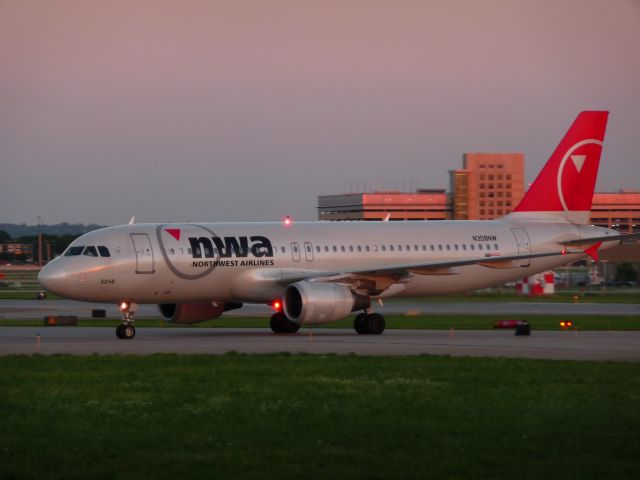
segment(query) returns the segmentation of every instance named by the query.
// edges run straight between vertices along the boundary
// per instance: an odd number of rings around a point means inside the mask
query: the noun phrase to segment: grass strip
[[[0,478],[76,479],[281,478],[416,478],[623,479],[640,477],[640,371],[635,364],[434,357],[393,358],[322,355],[227,355],[218,356],[180,355],[68,357],[0,357]]]
[[[506,319],[516,319],[528,321],[534,330],[561,330],[560,320],[572,320],[574,329],[587,331],[592,330],[604,331],[609,330],[640,330],[640,315],[485,315],[445,315],[415,316],[389,315],[385,316],[387,329],[421,329],[444,330],[452,328],[462,330],[479,330],[492,329],[495,321]],[[192,328],[269,328],[269,317],[255,317],[229,316],[194,324]],[[118,319],[99,319],[87,318],[80,319],[78,327],[64,327],[66,328],[89,327],[115,327],[122,322]],[[157,319],[140,319],[135,322],[136,327],[164,327],[168,328],[189,327],[188,325],[175,325],[159,318]],[[27,319],[0,319],[0,326],[43,326],[43,320]],[[332,323],[322,325],[313,328],[353,328],[353,317]]]

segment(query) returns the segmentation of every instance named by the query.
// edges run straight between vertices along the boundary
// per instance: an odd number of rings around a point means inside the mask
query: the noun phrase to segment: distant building
[[[493,219],[509,213],[519,202],[524,194],[524,153],[466,153],[463,157],[463,169],[450,170],[450,179],[453,215],[453,219],[484,220]]]
[[[354,193],[338,195],[326,195],[318,197],[318,216],[320,220],[383,220],[388,214],[391,220],[442,220],[451,218],[451,208],[447,193],[444,189],[421,189],[415,192],[407,193],[392,191],[378,191],[367,193]]]
[[[15,255],[25,255],[32,256],[33,252],[33,244],[29,243],[21,243],[9,242],[7,243],[0,243],[0,253],[3,253]]]
[[[613,228],[625,233],[633,233],[640,232],[640,191],[628,191],[622,190],[618,192],[596,192],[593,197],[590,221],[592,224],[609,228]]]
[[[489,220],[505,215],[517,206],[524,194],[524,155],[520,153],[468,153],[463,156],[463,168],[450,171],[451,194],[442,189],[423,189],[408,193],[395,191],[380,191],[318,196],[318,215],[320,220],[382,220],[389,214],[391,220],[443,220],[448,219]],[[640,190],[622,192],[594,193],[591,216],[591,224],[615,229],[627,233],[640,232]]]

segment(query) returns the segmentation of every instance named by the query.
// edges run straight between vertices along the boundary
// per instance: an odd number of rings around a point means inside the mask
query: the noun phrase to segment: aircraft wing
[[[376,277],[386,277],[399,281],[410,274],[429,275],[447,275],[456,274],[455,267],[474,265],[481,265],[491,268],[513,268],[518,267],[517,262],[521,260],[571,254],[583,254],[582,250],[575,251],[560,251],[506,256],[492,255],[456,260],[411,263],[345,270],[324,271],[314,270],[293,270],[283,269],[277,273],[273,272],[273,279],[283,284],[288,284],[303,280],[328,281],[352,283],[348,280]]]

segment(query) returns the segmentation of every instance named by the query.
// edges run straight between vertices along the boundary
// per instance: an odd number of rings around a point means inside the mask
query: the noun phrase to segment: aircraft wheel
[[[385,321],[383,316],[374,312],[373,314],[367,315],[366,319],[367,333],[379,335],[385,330]]]
[[[133,325],[128,324],[124,324],[119,326],[118,326],[116,330],[116,335],[121,339],[132,339],[134,338],[136,333],[135,328]]]
[[[282,312],[278,312],[273,314],[270,320],[270,326],[273,332],[277,334],[286,333],[295,333],[300,329],[300,325],[294,322],[291,322]]]
[[[367,314],[365,313],[361,313],[356,316],[354,320],[354,327],[355,331],[359,334],[364,334],[368,333],[367,326],[366,317],[367,319]]]

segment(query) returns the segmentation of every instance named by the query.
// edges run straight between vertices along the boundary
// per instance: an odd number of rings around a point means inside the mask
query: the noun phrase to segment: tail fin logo
[[[576,210],[581,208],[584,203],[576,194],[579,189],[581,183],[585,181],[590,181],[597,172],[597,166],[598,162],[589,162],[589,158],[599,158],[603,143],[602,141],[595,139],[585,139],[575,144],[567,150],[561,161],[557,175],[557,186],[558,196],[564,211]]]

